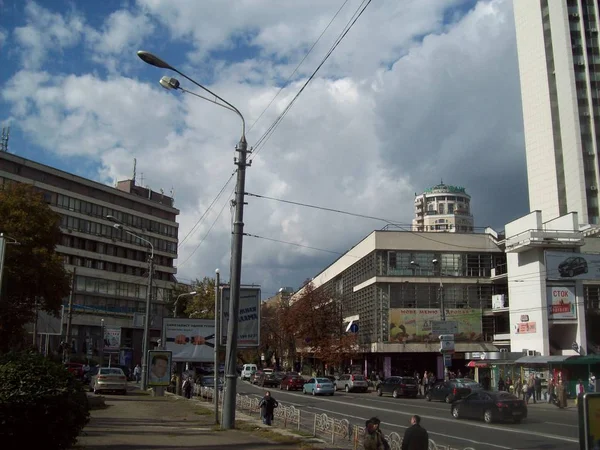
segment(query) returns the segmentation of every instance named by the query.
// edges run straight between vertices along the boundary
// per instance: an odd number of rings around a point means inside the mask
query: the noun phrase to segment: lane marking
[[[579,427],[578,425],[574,425],[562,423],[552,422],[541,422],[543,423],[553,425],[555,425],[567,427],[576,428],[578,429]]]

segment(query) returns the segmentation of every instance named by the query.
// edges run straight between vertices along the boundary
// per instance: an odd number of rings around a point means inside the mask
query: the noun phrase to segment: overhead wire
[[[274,242],[279,243],[310,249],[319,251],[339,255],[343,255],[344,253],[331,250],[324,249],[305,245],[292,242],[275,239],[257,235],[248,233],[244,233],[245,236],[261,239]],[[347,256],[352,256],[358,258],[357,256],[349,255]]]

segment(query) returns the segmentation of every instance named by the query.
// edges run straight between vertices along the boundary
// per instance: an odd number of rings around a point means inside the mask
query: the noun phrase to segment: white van
[[[255,364],[244,364],[241,373],[241,379],[244,380],[250,380],[251,376],[257,371],[257,365]]]

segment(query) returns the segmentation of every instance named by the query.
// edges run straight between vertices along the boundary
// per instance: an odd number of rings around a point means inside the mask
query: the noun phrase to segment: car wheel
[[[383,393],[381,388],[380,388],[378,389],[377,390],[377,394],[378,396],[382,396]]]
[[[452,403],[453,399],[451,395],[450,394],[446,396],[445,401],[445,402],[449,404]]]
[[[428,392],[425,397],[426,401],[431,402],[432,399],[430,394]]]
[[[486,410],[484,413],[484,421],[489,424],[493,422],[493,418],[492,411],[490,410]]]
[[[348,385],[346,385],[345,388],[345,392],[348,393],[350,392],[350,389]]]
[[[311,395],[316,396],[316,392],[313,388],[312,393],[313,394]]]
[[[460,417],[459,407],[458,406],[454,406],[452,409],[452,415],[455,419],[459,419]]]
[[[399,397],[398,392],[397,390],[394,390],[392,394],[393,399],[394,398],[398,398]]]

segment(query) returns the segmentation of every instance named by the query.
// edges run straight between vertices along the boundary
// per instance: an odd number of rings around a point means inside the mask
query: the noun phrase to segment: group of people
[[[405,431],[402,441],[401,450],[427,450],[429,447],[429,439],[428,432],[421,425],[421,418],[417,414],[410,417],[410,426]],[[366,421],[365,433],[363,443],[364,450],[389,450],[390,446],[385,437],[380,427],[380,421],[376,416]]]

